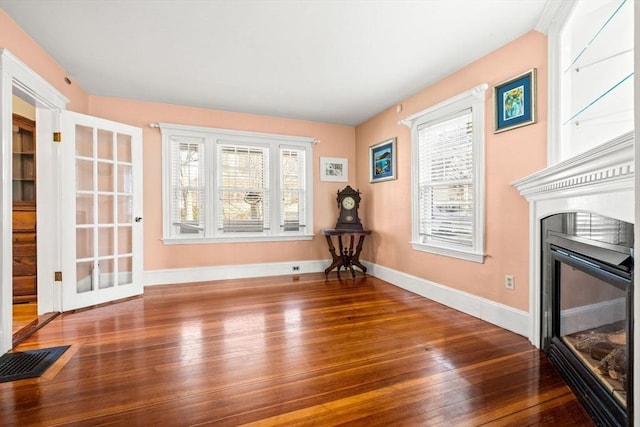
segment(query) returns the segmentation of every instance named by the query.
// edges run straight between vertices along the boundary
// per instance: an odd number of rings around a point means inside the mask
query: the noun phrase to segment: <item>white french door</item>
[[[131,126],[77,113],[62,111],[61,172],[61,253],[62,276],[61,306],[64,311],[90,306],[141,294],[143,290],[142,277],[142,129]]]

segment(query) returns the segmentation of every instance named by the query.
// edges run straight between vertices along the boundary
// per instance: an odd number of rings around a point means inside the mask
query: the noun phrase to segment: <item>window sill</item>
[[[268,242],[293,241],[299,241],[312,240],[315,236],[312,234],[298,234],[300,235],[284,236],[241,236],[219,237],[185,238],[163,238],[163,245],[202,244],[214,244],[237,243]]]
[[[411,242],[413,249],[420,251],[464,260],[479,263],[484,263],[485,254],[460,250],[458,249],[435,246],[417,242]]]

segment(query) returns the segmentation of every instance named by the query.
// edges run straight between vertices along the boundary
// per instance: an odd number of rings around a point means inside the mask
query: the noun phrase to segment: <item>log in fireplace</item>
[[[549,358],[599,425],[632,425],[633,313],[633,224],[588,213],[577,212],[553,215],[542,221],[543,245],[542,325],[543,347]]]

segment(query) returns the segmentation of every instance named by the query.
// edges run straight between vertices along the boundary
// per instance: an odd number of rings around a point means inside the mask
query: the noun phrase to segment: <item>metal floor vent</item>
[[[6,382],[29,378],[39,377],[71,346],[60,346],[50,348],[33,350],[11,353],[7,353],[0,357],[0,382]]]

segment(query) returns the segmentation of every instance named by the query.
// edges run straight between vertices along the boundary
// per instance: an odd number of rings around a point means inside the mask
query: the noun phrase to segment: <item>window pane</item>
[[[83,157],[93,157],[93,130],[92,128],[76,125],[75,132],[76,130],[76,156]]]
[[[230,146],[226,145],[219,148],[219,228],[226,232],[261,232],[268,228],[268,213],[269,199],[267,170],[265,166],[267,162],[268,150],[258,147]]]
[[[93,170],[94,163],[89,160],[76,159],[76,187],[77,191],[94,191]]]
[[[473,224],[474,212],[473,189],[472,115],[470,110],[466,110],[460,115],[440,122],[430,123],[419,129],[418,138],[420,163],[419,174],[420,185],[419,190],[419,233],[423,243],[429,243],[473,247]]]
[[[472,145],[472,119],[470,110],[467,114],[439,123],[421,129],[419,135],[419,142],[421,149],[421,162],[424,180],[431,181],[471,180],[473,170]]]
[[[124,285],[132,283],[132,265],[133,265],[131,256],[122,257],[118,258],[118,285]]]
[[[126,162],[130,163],[132,160],[131,152],[132,154],[131,140],[131,136],[126,134],[117,134],[117,154],[118,152],[117,158],[118,162]]]
[[[164,155],[168,155],[163,172],[167,174],[163,181],[163,238],[183,243],[187,239],[213,241],[236,240],[248,241],[279,240],[279,235],[288,238],[309,238],[302,232],[313,227],[312,213],[309,208],[311,183],[306,181],[311,177],[308,170],[314,140],[310,138],[178,125],[161,124]],[[122,213],[117,209],[118,219]]]
[[[424,235],[426,242],[450,243],[468,246],[472,246],[473,216],[473,198],[472,187],[469,183],[465,185],[443,186],[425,186],[422,191],[420,203],[422,215],[420,234]]]
[[[93,203],[94,199],[94,194],[76,194],[76,225],[87,224],[93,224],[94,220],[94,207]]]
[[[98,158],[108,160],[113,160],[113,141],[114,137],[112,132],[100,129],[97,129],[97,148]]]
[[[114,259],[104,259],[99,262],[98,266],[99,270],[98,269],[99,274],[98,279],[99,285],[99,289],[111,288],[115,285],[114,268],[115,270]]]
[[[110,192],[114,191],[113,181],[114,171],[114,165],[111,163],[98,162],[98,191]]]
[[[109,194],[99,194],[98,197],[98,224],[112,224],[114,221],[114,196]]]
[[[81,293],[90,291],[94,290],[93,277],[93,273],[94,269],[92,260],[88,262],[78,262],[76,266],[76,289],[77,293]]]
[[[281,169],[280,186],[281,190],[280,225],[284,231],[296,231],[305,226],[304,222],[305,214],[305,159],[304,150],[281,149]]]
[[[192,141],[181,139],[176,139],[173,144],[174,156],[174,162],[172,166],[172,192],[171,221],[177,234],[201,234],[204,229],[204,193],[203,170],[201,161],[202,153],[202,144],[200,140]]]

